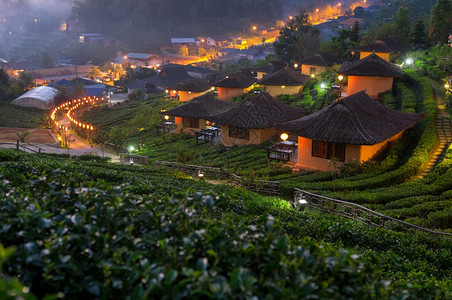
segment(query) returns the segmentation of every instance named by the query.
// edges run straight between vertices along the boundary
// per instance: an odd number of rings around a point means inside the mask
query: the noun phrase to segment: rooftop
[[[304,85],[310,80],[310,76],[301,74],[301,73],[294,70],[287,66],[275,73],[267,75],[257,82],[258,84],[276,86],[299,86]]]
[[[262,93],[253,97],[236,107],[224,113],[208,118],[208,120],[224,125],[241,127],[246,128],[267,128],[272,127],[277,123],[285,122],[297,118],[306,112],[306,109],[302,108],[297,108],[285,105],[276,100],[269,93]]]
[[[225,112],[239,105],[238,103],[227,102],[215,99],[212,94],[209,93],[195,98],[190,101],[176,107],[163,113],[170,116],[182,117],[187,118],[205,118]]]
[[[411,127],[424,118],[424,114],[412,114],[393,110],[383,105],[372,99],[363,91],[361,91],[348,97],[341,99],[321,110],[297,120],[278,125],[278,128],[285,130],[292,134],[315,140],[340,143],[364,145],[373,145],[384,141],[404,130]]]
[[[381,58],[374,53],[366,57],[357,61],[351,62],[345,62],[339,70],[338,73],[343,75],[354,76],[364,76],[387,77],[399,77],[403,75],[403,71],[400,67],[385,60]]]
[[[227,77],[213,84],[213,86],[217,87],[238,88],[247,88],[251,86],[255,81],[255,80],[247,76],[240,72],[238,72],[225,76]]]

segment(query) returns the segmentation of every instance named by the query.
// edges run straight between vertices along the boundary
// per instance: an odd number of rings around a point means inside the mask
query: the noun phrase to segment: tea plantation
[[[427,114],[425,119],[413,128],[406,131],[403,137],[391,150],[382,162],[369,162],[362,165],[349,163],[338,172],[314,172],[304,171],[292,174],[290,168],[282,167],[282,163],[274,161],[268,167],[266,148],[273,143],[269,142],[259,145],[227,148],[221,145],[196,145],[194,137],[189,135],[173,134],[157,138],[155,128],[149,125],[150,119],[146,118],[148,126],[137,132],[139,115],[132,119],[128,118],[126,112],[139,112],[146,111],[148,115],[158,115],[161,110],[176,104],[154,98],[139,102],[130,102],[110,110],[105,109],[100,112],[92,111],[84,116],[88,122],[93,122],[103,128],[108,128],[112,124],[121,124],[130,129],[129,145],[137,146],[141,138],[146,143],[138,153],[149,157],[151,162],[155,160],[172,161],[197,165],[223,168],[245,177],[249,176],[281,182],[282,196],[287,199],[292,198],[294,188],[308,190],[314,193],[354,202],[393,217],[425,227],[450,231],[452,225],[451,194],[452,186],[451,149],[447,154],[446,158],[434,172],[422,180],[413,180],[425,166],[439,142],[434,124],[436,109],[435,96],[438,92],[434,89],[435,85],[432,81],[409,70],[406,75],[397,82],[394,93],[388,92],[383,95],[383,100],[387,106],[409,112],[419,112]]]
[[[192,180],[184,175],[151,167],[126,166],[54,157],[27,155],[5,150],[0,152],[0,218],[2,222],[0,226],[0,263],[3,278],[0,282],[0,299],[22,295],[29,299],[45,297],[142,299],[147,298],[330,298],[446,298],[451,296],[452,241],[435,239],[424,235],[397,233],[365,226],[312,211],[295,211],[283,200],[268,198],[240,189]]]

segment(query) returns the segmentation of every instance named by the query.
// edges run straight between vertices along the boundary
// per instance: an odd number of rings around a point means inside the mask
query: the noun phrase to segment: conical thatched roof
[[[343,62],[342,58],[339,57],[332,54],[328,52],[320,52],[320,53],[302,60],[301,59],[300,64],[305,65],[326,66],[328,67],[337,64],[342,64]]]
[[[391,38],[384,38],[368,44],[355,48],[353,49],[356,51],[373,52],[386,53],[397,52],[401,52],[406,50],[406,47]]]
[[[238,103],[234,103],[222,101],[215,99],[212,94],[206,94],[195,98],[190,101],[164,112],[165,115],[187,118],[200,118],[204,119],[211,116],[223,113],[239,105]]]
[[[310,80],[310,76],[301,74],[300,72],[297,72],[292,69],[288,67],[286,67],[275,73],[267,75],[256,83],[263,85],[280,86],[282,85],[287,86],[299,86],[304,85]]]
[[[351,62],[345,62],[339,70],[338,73],[343,75],[354,76],[364,76],[387,77],[399,77],[403,75],[403,72],[400,67],[385,60],[381,58],[374,53],[366,57],[357,61]]]
[[[168,87],[168,89],[172,90],[181,91],[202,92],[209,90],[211,87],[210,83],[206,81],[200,79],[194,78],[196,79],[192,79],[186,80],[175,85]]]
[[[299,136],[315,140],[340,143],[364,145],[373,145],[384,141],[404,130],[411,127],[424,118],[425,114],[413,114],[392,110],[372,99],[363,91],[342,99],[321,110],[297,120],[278,125],[278,128],[282,129]]]
[[[247,88],[251,86],[255,81],[254,79],[248,77],[242,73],[238,72],[233,74],[228,75],[223,79],[213,84],[213,86],[217,87],[238,88]]]
[[[253,97],[236,107],[224,113],[209,118],[207,119],[223,125],[236,126],[246,128],[268,128],[274,126],[274,124],[284,122],[295,119],[305,113],[307,109],[292,107],[282,104],[267,93],[263,93]]]

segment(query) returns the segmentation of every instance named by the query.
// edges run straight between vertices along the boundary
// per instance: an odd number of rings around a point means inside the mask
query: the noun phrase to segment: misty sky
[[[43,18],[47,16],[54,18],[57,17],[63,20],[69,15],[74,0],[0,0],[0,17],[5,18],[12,18],[16,20],[34,15],[36,15],[35,17]]]

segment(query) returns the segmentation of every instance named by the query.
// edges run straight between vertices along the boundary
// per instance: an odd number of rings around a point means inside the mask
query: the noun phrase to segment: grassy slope
[[[35,128],[39,127],[41,120],[47,113],[47,111],[32,108],[28,108],[11,105],[12,100],[7,101],[0,101],[0,127],[30,128]]]

